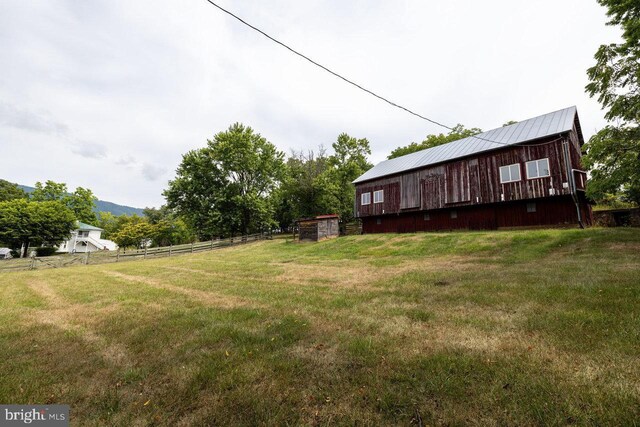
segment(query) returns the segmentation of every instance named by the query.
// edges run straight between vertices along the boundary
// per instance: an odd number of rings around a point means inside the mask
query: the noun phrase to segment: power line
[[[451,127],[415,112],[380,95],[370,90],[332,70],[280,41],[226,9],[211,0],[205,0],[210,4],[225,13],[274,42],[300,57],[340,79],[357,88],[395,107],[405,111],[419,118],[451,131],[455,129]],[[492,140],[475,135],[469,137],[501,145],[509,146],[514,145],[506,143]],[[520,146],[533,146],[536,144],[516,144]]]

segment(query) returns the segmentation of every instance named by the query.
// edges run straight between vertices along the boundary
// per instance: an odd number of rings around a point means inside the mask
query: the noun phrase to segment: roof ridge
[[[352,182],[356,183],[426,166],[474,154],[493,150],[565,132],[572,129],[566,129],[567,124],[566,115],[571,112],[575,118],[577,111],[577,107],[573,105],[568,107],[526,119],[510,125],[496,128],[433,147],[428,148],[391,159],[384,159]],[[552,125],[558,115],[562,115],[557,122],[556,128],[552,129]],[[482,137],[495,132],[494,140]],[[472,145],[464,145],[471,140],[478,141]],[[551,117],[548,125],[542,126],[546,123],[545,117]],[[508,128],[512,128],[514,132],[510,133]],[[452,152],[446,153],[453,148]]]

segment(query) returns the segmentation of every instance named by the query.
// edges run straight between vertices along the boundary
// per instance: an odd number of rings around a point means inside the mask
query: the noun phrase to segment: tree
[[[149,245],[153,239],[155,233],[155,229],[153,225],[150,224],[145,220],[137,222],[130,222],[117,232],[112,235],[112,239],[122,248],[131,247],[141,248]]]
[[[358,139],[351,137],[345,133],[341,133],[338,137],[337,141],[332,144],[334,154],[329,157],[328,163],[331,168],[326,173],[326,179],[324,185],[328,186],[337,204],[337,212],[330,212],[339,214],[342,221],[347,222],[352,220],[354,212],[355,188],[353,181],[373,166],[366,159],[371,152],[367,138]]]
[[[605,117],[610,123],[591,138],[584,148],[584,165],[591,170],[591,177],[586,193],[595,200],[602,200],[610,194],[621,192],[627,200],[640,204],[640,3],[636,0],[598,0],[598,3],[607,8],[607,14],[610,19],[607,25],[620,25],[623,31],[623,42],[618,44],[601,45],[595,55],[596,64],[586,71],[590,81],[585,90],[592,97],[596,97],[606,111]]]
[[[287,229],[297,218],[313,216],[324,213],[338,211],[337,201],[333,198],[330,185],[326,183],[327,171],[331,168],[324,147],[320,146],[317,152],[313,150],[296,152],[292,151],[291,155],[287,160],[285,178],[282,184],[274,196],[276,200],[276,217],[281,229]]]
[[[31,200],[36,201],[60,201],[75,213],[77,220],[94,225],[97,221],[97,218],[94,212],[96,198],[93,194],[91,190],[81,187],[77,187],[73,193],[69,193],[65,183],[59,183],[49,180],[44,185],[40,182],[37,182],[34,190],[31,194]]]
[[[27,198],[27,194],[16,184],[0,179],[0,202],[12,200],[17,199],[23,199]]]
[[[103,229],[102,236],[103,239],[111,240],[111,235],[119,230],[119,216],[114,215],[110,212],[99,212],[98,217],[98,221],[94,224],[99,228]]]
[[[471,136],[481,133],[483,131],[478,128],[474,128],[466,129],[462,124],[458,124],[447,134],[435,134],[427,135],[425,139],[420,143],[413,142],[409,145],[397,148],[391,152],[387,159],[392,159],[398,157],[451,142]]]
[[[20,256],[25,256],[31,244],[41,244],[56,245],[70,236],[70,232],[75,226],[75,217],[72,211],[59,201],[49,201],[35,202],[24,199],[16,199],[0,203],[0,240],[15,249],[22,247],[23,251]]]
[[[94,211],[96,198],[91,190],[86,188],[77,187],[75,191],[64,199],[67,205],[74,213],[79,221],[91,224],[95,224],[97,220],[96,215]]]
[[[35,188],[29,197],[34,201],[61,201],[68,195],[67,186],[65,183],[57,183],[53,181],[49,180],[44,184],[38,181],[35,185]]]
[[[207,147],[191,151],[185,154],[177,172],[176,178],[170,182],[164,193],[169,207],[185,218],[201,238],[210,238],[214,235],[255,232],[275,225],[273,196],[284,177],[284,154],[277,150],[274,145],[248,127],[236,122],[227,131],[216,134],[212,140],[208,140]]]
[[[149,223],[154,226],[153,241],[151,246],[165,246],[188,243],[194,240],[195,236],[188,224],[171,209],[164,205],[158,209],[154,208],[145,208],[143,211],[146,218]]]

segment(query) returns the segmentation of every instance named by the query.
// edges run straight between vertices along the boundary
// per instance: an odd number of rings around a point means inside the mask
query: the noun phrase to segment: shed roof
[[[78,220],[76,225],[78,230],[99,231],[104,231],[103,229],[96,227],[79,221]]]
[[[313,221],[317,220],[330,219],[339,218],[339,214],[326,214],[324,215],[320,215],[313,217],[304,218],[300,218],[296,220],[297,222],[306,221]]]
[[[383,161],[352,182],[357,183],[439,163],[475,154],[494,150],[563,133],[572,130],[577,113],[576,106],[567,108],[519,122],[511,125],[498,128],[469,137],[392,159]]]

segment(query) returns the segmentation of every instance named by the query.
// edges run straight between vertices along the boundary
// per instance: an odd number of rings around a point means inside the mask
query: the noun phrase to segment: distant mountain
[[[123,215],[134,215],[143,216],[143,209],[122,205],[107,201],[97,200],[95,204],[94,212],[98,213],[101,212],[109,212],[116,216]],[[23,185],[17,185],[27,193],[31,193],[35,188]]]

